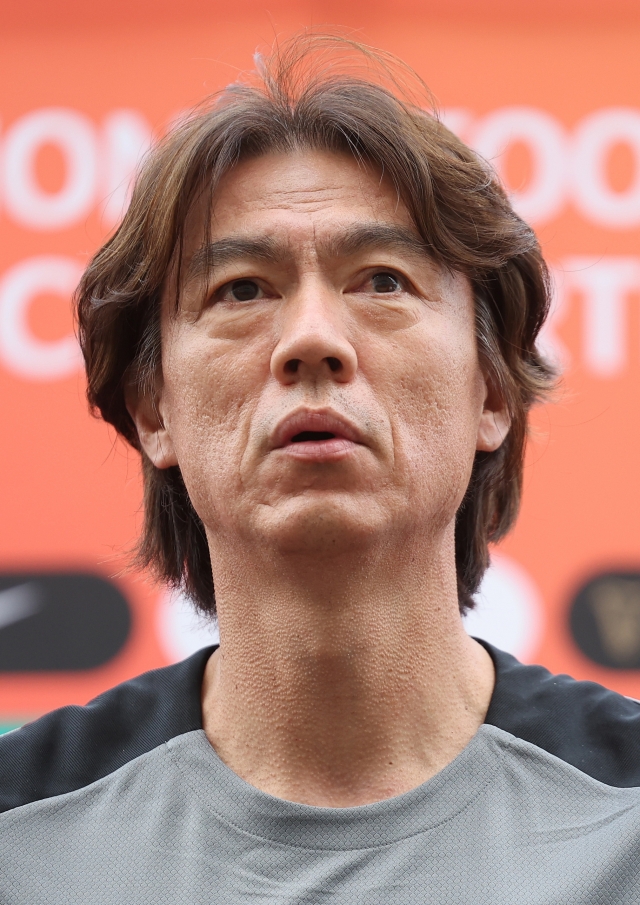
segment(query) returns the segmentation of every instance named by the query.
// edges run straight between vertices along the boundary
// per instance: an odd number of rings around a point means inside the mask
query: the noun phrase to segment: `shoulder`
[[[146,673],[109,690],[85,706],[64,707],[0,738],[0,812],[80,789],[113,772],[132,760],[177,736],[202,727],[201,708],[201,686],[204,669],[212,648],[205,648],[181,663]]]
[[[617,787],[640,787],[640,703],[609,690],[593,682],[577,681],[566,675],[554,675],[542,667],[523,665],[513,657],[482,642],[492,657],[496,670],[496,686],[485,722],[537,746],[603,783]]]

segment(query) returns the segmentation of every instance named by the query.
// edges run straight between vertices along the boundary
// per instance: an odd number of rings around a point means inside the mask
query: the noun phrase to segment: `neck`
[[[465,747],[483,722],[493,689],[493,668],[487,652],[465,634],[458,611],[451,537],[432,549],[410,543],[385,554],[348,551],[326,562],[256,555],[253,562],[230,555],[213,556],[221,645],[207,666],[203,690],[203,713],[205,733],[223,761],[247,782],[277,797],[320,806],[353,806],[393,797],[421,784],[448,764]]]

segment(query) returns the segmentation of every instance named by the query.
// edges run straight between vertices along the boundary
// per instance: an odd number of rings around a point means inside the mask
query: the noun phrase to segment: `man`
[[[375,84],[314,67],[312,49],[298,40],[262,67],[263,87],[233,86],[179,127],[145,162],[122,226],[91,262],[78,291],[79,321],[91,402],[142,455],[146,521],[139,555],[164,581],[184,586],[201,612],[218,615],[221,646],[117,687],[83,708],[66,708],[6,737],[0,745],[3,766],[0,899],[4,905],[221,902],[228,903],[632,903],[640,897],[640,707],[597,686],[550,675],[468,638],[461,621],[488,563],[487,543],[504,535],[518,510],[528,409],[551,386],[552,374],[534,345],[548,308],[546,272],[534,234],[516,215],[487,166],[432,117]]]

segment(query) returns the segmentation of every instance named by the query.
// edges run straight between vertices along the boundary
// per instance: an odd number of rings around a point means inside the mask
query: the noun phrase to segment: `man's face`
[[[494,412],[477,357],[472,291],[466,277],[446,272],[426,256],[411,218],[391,185],[376,171],[359,166],[350,156],[316,151],[271,154],[243,161],[225,176],[214,198],[209,248],[203,246],[204,231],[196,216],[189,225],[180,310],[176,313],[168,291],[162,317],[162,376],[156,410],[147,399],[131,403],[144,448],[158,467],[178,464],[196,511],[206,526],[213,557],[219,543],[250,542],[288,552],[321,554],[379,541],[400,542],[415,531],[431,536],[449,532],[468,483],[475,450],[496,448],[507,428],[502,415]]]

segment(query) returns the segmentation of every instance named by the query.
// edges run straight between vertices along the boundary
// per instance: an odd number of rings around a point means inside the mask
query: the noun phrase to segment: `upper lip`
[[[274,449],[283,447],[292,441],[293,437],[300,433],[308,431],[330,433],[334,434],[338,438],[343,438],[356,443],[362,443],[361,434],[354,425],[345,417],[329,409],[314,410],[306,408],[291,413],[282,419],[276,426],[271,436],[270,446]]]

